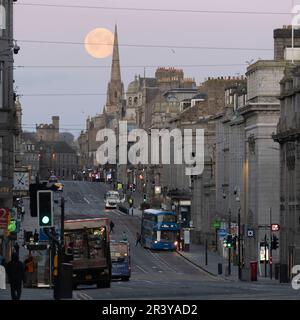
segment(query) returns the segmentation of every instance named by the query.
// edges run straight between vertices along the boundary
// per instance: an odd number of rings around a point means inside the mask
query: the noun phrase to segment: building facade
[[[280,144],[280,231],[280,259],[281,277],[284,282],[290,281],[292,277],[292,267],[300,264],[300,207],[299,203],[300,199],[300,138],[299,134],[300,130],[299,114],[300,100],[299,92],[300,84],[300,69],[299,65],[295,67],[290,66],[286,71],[285,75],[281,82],[280,103],[280,117],[277,128],[277,132],[274,136],[275,141]]]

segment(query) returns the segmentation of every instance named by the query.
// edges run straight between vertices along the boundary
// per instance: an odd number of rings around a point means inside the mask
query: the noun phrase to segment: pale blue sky
[[[89,31],[98,27],[106,28],[113,31],[115,22],[118,24],[119,44],[149,44],[183,46],[211,46],[224,47],[273,48],[273,29],[278,28],[285,24],[290,24],[291,15],[264,15],[183,13],[149,12],[138,12],[92,9],[48,8],[15,5],[15,40],[38,40],[82,42]],[[110,68],[84,69],[40,69],[16,68],[15,77],[18,94],[63,93],[106,93],[110,72]],[[36,123],[50,123],[52,115],[60,115],[62,129],[67,129],[76,135],[84,128],[86,116],[100,113],[106,100],[106,96],[26,97],[21,98],[24,128],[32,131]],[[236,51],[154,48],[141,48],[120,46],[121,65],[153,65],[230,64],[244,63],[253,59],[273,59],[273,51]],[[35,3],[123,7],[174,9],[252,11],[291,12],[293,0],[254,0],[250,1],[232,0],[188,0],[184,1],[176,0],[105,0],[34,0]],[[20,42],[21,50],[15,57],[15,66],[50,65],[87,65],[110,66],[112,57],[98,60],[88,55],[82,45],[42,44]],[[241,74],[245,73],[245,66],[219,67],[184,68],[185,76],[195,78],[198,84],[209,76],[223,76]],[[121,71],[125,89],[136,73],[143,74],[143,68],[125,68]],[[146,76],[154,76],[155,68],[146,68]],[[33,1],[21,0],[17,3],[32,3]],[[294,4],[300,4],[300,0],[295,0]]]

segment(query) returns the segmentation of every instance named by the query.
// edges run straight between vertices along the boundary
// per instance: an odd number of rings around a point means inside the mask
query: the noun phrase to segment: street
[[[139,216],[127,215],[116,210],[105,210],[103,198],[105,192],[110,187],[102,183],[96,182],[64,181],[64,192],[55,196],[59,198],[63,195],[66,201],[66,219],[109,217],[115,224],[114,231],[111,235],[111,239],[120,239],[123,231],[127,234],[131,249],[132,274],[129,282],[113,280],[111,288],[99,289],[95,286],[79,286],[77,290],[73,291],[73,300],[107,299],[174,299],[178,300],[189,299],[300,299],[300,291],[293,290],[290,284],[280,284],[271,282],[253,283],[224,280],[211,275],[188,261],[176,252],[154,251],[135,245],[135,234],[140,231],[141,220]],[[53,299],[52,290],[46,289],[23,289],[22,299]],[[10,299],[9,290],[0,290],[0,299]],[[60,211],[56,207],[56,217],[58,222],[60,217]]]

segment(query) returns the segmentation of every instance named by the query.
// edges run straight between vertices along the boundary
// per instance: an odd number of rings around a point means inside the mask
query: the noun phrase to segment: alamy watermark
[[[148,132],[142,129],[134,129],[128,132],[127,121],[119,121],[119,127],[118,138],[112,129],[106,128],[98,131],[96,137],[96,141],[102,143],[97,150],[96,155],[96,159],[99,164],[103,165],[107,163],[114,164],[128,164],[128,162],[134,165],[143,164],[145,165],[150,164],[154,165],[163,164],[171,164],[171,150],[173,155],[173,163],[177,165],[186,164],[185,175],[198,175],[202,173],[204,168],[204,129],[185,129],[181,130],[177,128],[170,131],[167,129],[152,129]],[[118,146],[118,155],[117,152],[117,144]],[[174,142],[171,144],[172,138]],[[128,143],[131,143],[130,147]]]
[[[292,277],[291,284],[293,289],[298,290],[300,289],[300,265],[297,265],[293,266],[292,270],[292,274],[294,274],[293,279]]]

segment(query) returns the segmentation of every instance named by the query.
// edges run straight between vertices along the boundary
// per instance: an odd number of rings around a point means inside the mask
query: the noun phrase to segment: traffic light
[[[42,227],[53,227],[53,192],[50,190],[39,190],[37,193],[37,207],[39,226]]]
[[[30,200],[30,212],[32,217],[36,217],[38,216],[37,209],[37,192],[40,190],[49,190],[46,184],[30,184],[29,188]]]
[[[148,195],[144,194],[143,199],[144,203],[147,202],[147,196]]]
[[[227,238],[227,248],[232,248],[233,244],[233,240],[232,235],[228,235]]]
[[[275,235],[273,235],[271,245],[272,250],[276,250],[279,246],[279,240],[277,236]]]
[[[233,247],[233,243],[234,239],[233,240],[232,235],[227,235],[226,239],[225,237],[223,241],[223,246],[226,248],[231,248]]]

